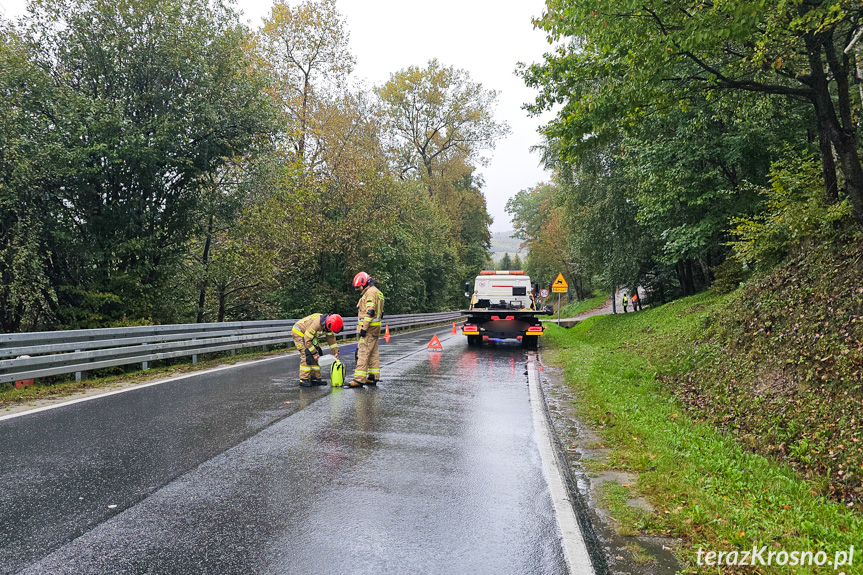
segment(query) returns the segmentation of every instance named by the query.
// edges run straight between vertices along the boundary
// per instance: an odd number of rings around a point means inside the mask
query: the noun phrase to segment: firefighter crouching
[[[380,378],[380,366],[378,344],[381,328],[381,322],[384,311],[384,296],[376,286],[375,280],[365,272],[360,272],[354,278],[353,285],[361,294],[358,304],[358,319],[357,332],[359,336],[357,347],[357,360],[353,380],[348,384],[352,389],[365,385],[376,385]]]
[[[319,357],[323,354],[318,339],[324,336],[335,357],[339,356],[338,346],[336,342],[335,334],[341,332],[343,328],[343,318],[337,314],[321,314],[317,313],[306,317],[300,320],[293,326],[292,331],[295,346],[300,351],[300,365],[299,370],[300,386],[307,387],[326,384],[321,377],[321,369],[318,363]]]

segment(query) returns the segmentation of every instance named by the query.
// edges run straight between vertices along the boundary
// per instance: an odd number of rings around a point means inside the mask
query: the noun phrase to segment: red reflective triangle
[[[442,345],[436,334],[435,334],[432,339],[430,343],[428,344],[427,349],[443,349]]]

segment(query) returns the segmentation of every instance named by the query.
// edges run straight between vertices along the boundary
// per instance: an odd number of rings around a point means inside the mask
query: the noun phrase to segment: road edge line
[[[134,384],[128,387],[82,398],[72,399],[55,404],[40,407],[18,413],[0,416],[0,421],[7,420],[49,410],[119,394],[148,387],[221,371],[238,367],[251,365],[288,357],[288,353],[266,358],[244,361],[234,364],[225,366],[221,366],[156,380],[156,381],[138,384]]]
[[[594,575],[595,572],[592,559],[573,507],[573,503],[562,472],[559,466],[549,422],[545,412],[545,401],[540,388],[538,364],[534,356],[528,363],[528,379],[535,431],[539,437],[538,445],[543,465],[543,470],[548,484],[557,522],[561,535],[561,542],[570,575]]]

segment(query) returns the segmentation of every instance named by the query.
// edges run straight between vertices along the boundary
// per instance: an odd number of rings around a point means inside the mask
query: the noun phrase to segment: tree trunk
[[[225,289],[222,287],[220,287],[218,293],[218,309],[217,322],[222,323],[225,317],[226,297]]]
[[[211,215],[209,220],[204,249],[202,256],[202,262],[205,274],[208,268],[210,247],[214,221],[214,217]],[[198,309],[196,323],[203,323],[204,309],[206,301],[206,297],[208,282],[205,275],[201,282],[198,304]]]
[[[682,294],[685,296],[690,295],[687,291],[687,283],[685,277],[685,271],[682,260],[679,260],[675,266],[675,270]]]
[[[817,35],[809,32],[804,38],[807,49],[811,73],[810,84],[812,88],[811,100],[814,106],[819,133],[819,144],[826,138],[834,146],[845,180],[845,190],[851,202],[853,215],[858,224],[863,228],[863,166],[856,148],[856,138],[851,123],[849,94],[847,79],[848,66],[843,66],[833,52],[832,39],[829,35]],[[822,49],[826,52],[831,74],[837,78],[837,93],[841,121],[833,101],[829,84],[830,80],[825,72],[822,60]],[[822,163],[826,152],[822,148]],[[829,201],[831,191],[827,190]]]
[[[825,194],[826,201],[831,204],[835,204],[838,200],[838,182],[836,166],[827,126],[822,125],[823,120],[816,114],[818,129],[819,150],[822,166],[822,172],[824,180]]]
[[[693,263],[691,259],[687,259],[685,263],[685,275],[687,283],[688,291],[689,291],[688,295],[694,295],[696,292],[694,281],[694,274]]]

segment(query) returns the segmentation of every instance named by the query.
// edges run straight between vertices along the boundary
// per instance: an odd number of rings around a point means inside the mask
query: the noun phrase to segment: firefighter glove
[[[362,338],[366,336],[367,331],[364,329],[363,328],[360,332],[360,337]]]
[[[316,346],[316,349],[317,355],[323,355],[323,351],[321,347],[320,346]]]

